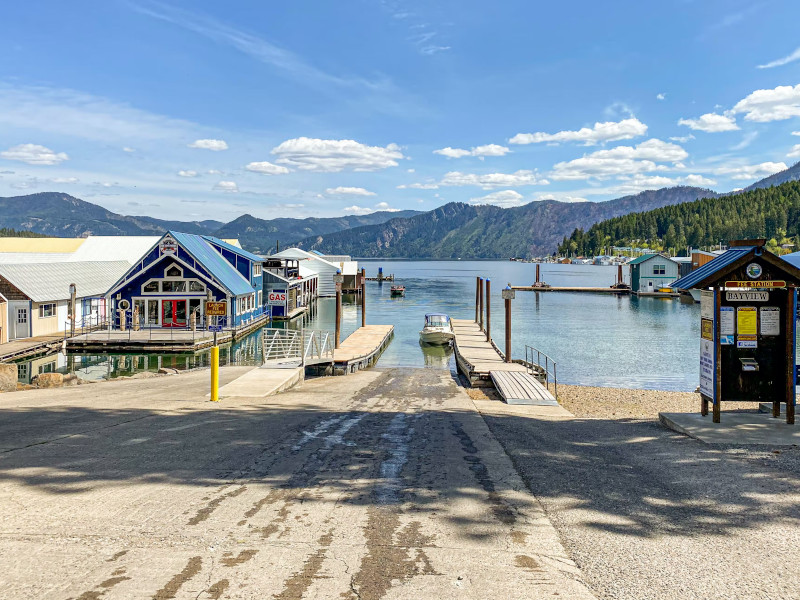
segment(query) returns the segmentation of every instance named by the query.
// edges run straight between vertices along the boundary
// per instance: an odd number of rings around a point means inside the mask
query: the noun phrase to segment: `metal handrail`
[[[525,345],[525,351],[526,355],[525,362],[526,368],[530,371],[532,375],[543,375],[545,380],[545,385],[549,390],[549,385],[551,374],[554,385],[554,395],[557,400],[557,373],[556,362],[546,354],[531,346]],[[534,352],[537,357],[534,363]],[[544,364],[542,364],[542,358],[544,358]]]
[[[294,330],[271,328],[265,328],[263,332],[262,351],[262,359],[265,366],[272,364],[283,364],[296,360],[300,366],[305,366],[308,362],[333,357],[333,336],[331,332],[322,330],[308,330],[304,329]]]

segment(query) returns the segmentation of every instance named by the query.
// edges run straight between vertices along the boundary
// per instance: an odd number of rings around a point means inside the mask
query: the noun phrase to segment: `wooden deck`
[[[469,379],[471,384],[475,386],[485,385],[491,386],[490,371],[527,372],[525,365],[514,363],[507,363],[493,344],[486,340],[486,336],[474,321],[454,319],[452,321],[455,335],[454,344],[457,365],[460,371]]]
[[[358,329],[341,342],[339,349],[334,350],[334,370],[345,374],[374,365],[383,351],[387,347],[393,336],[394,330],[393,325],[367,325]]]
[[[0,345],[0,362],[12,361],[40,354],[44,354],[55,351],[61,348],[65,337],[65,332],[58,332],[53,334],[15,340]]]
[[[558,402],[542,383],[532,375],[528,373],[501,371],[494,370],[490,374],[496,388],[507,404],[518,404],[544,406],[557,406]]]

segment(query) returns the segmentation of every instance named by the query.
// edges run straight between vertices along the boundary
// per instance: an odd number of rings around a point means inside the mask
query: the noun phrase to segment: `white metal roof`
[[[356,275],[358,270],[358,261],[342,261],[344,262],[336,263],[341,270],[343,275]]]
[[[288,248],[280,252],[272,255],[272,257],[306,259],[316,261],[322,264],[338,269],[338,265],[336,265],[318,255],[313,254],[298,248]]]
[[[103,296],[109,289],[131,266],[128,261],[97,261],[92,262],[25,263],[19,264],[0,264],[0,274],[34,302],[44,302],[69,299],[69,284],[76,284],[78,298]]]
[[[0,252],[0,264],[42,263],[57,262],[64,262],[70,260],[74,253],[55,253],[33,252]]]
[[[139,261],[145,253],[159,242],[162,236],[89,236],[84,242],[71,256],[68,260],[72,262],[107,261],[116,261],[123,260],[132,264]]]

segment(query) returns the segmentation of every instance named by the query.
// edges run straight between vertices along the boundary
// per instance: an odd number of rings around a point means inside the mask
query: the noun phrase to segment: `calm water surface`
[[[534,346],[557,361],[559,382],[589,385],[692,391],[698,385],[699,306],[666,299],[623,297],[583,293],[546,293],[518,292],[512,304],[512,356],[518,358],[524,357],[524,345]],[[390,283],[367,282],[367,323],[395,325],[395,338],[379,360],[379,366],[420,366],[453,368],[452,350],[420,345],[418,336],[426,312],[444,312],[455,318],[474,319],[475,276],[484,276],[492,279],[492,337],[502,346],[504,338],[503,302],[499,292],[506,283],[525,285],[535,281],[535,265],[505,261],[361,261],[369,276],[375,276],[379,265],[406,287],[406,297],[391,298]],[[20,364],[22,381],[42,370],[75,371],[79,376],[91,379],[107,378],[170,365],[180,369],[208,366],[208,352],[186,355],[115,355],[111,356],[55,355]],[[609,286],[614,283],[617,267],[542,264],[542,279],[553,286]],[[221,351],[222,364],[259,364],[261,355],[258,331]],[[286,326],[333,329],[335,301],[321,298],[312,312]],[[356,297],[346,297],[343,312],[343,337],[360,326],[360,309]]]

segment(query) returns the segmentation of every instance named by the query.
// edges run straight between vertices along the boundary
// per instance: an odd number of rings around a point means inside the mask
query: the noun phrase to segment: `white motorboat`
[[[445,345],[450,343],[454,337],[454,333],[449,315],[439,313],[425,314],[425,323],[424,327],[420,333],[420,340],[425,343],[436,345]]]

